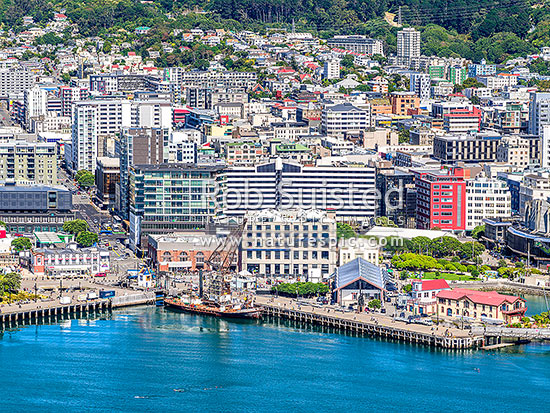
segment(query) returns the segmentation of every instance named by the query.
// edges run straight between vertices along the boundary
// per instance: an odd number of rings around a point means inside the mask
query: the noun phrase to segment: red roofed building
[[[495,291],[487,292],[457,288],[453,290],[443,290],[437,294],[437,311],[438,317],[449,318],[467,319],[473,321],[479,321],[493,323],[512,323],[519,322],[524,315],[527,309],[524,299],[516,296],[503,295]]]
[[[437,302],[436,297],[439,292],[446,290],[451,290],[445,279],[437,279],[433,280],[413,280],[411,293],[412,299],[407,302],[407,309],[415,315],[420,314],[435,315],[437,312]]]

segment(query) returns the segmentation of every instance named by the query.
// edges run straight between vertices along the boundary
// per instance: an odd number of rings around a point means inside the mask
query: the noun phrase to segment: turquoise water
[[[550,306],[550,296],[544,297],[545,296],[529,295],[524,295],[523,297],[526,301],[528,308],[526,314],[528,316],[539,314],[547,311]]]
[[[548,392],[550,388],[550,345],[535,344],[493,352],[471,351],[459,352],[441,351],[423,347],[299,328],[286,323],[230,322],[148,307],[121,310],[104,319],[66,321],[56,325],[30,326],[4,332],[0,339],[1,411],[14,412],[57,411],[100,412],[180,412],[188,410],[195,412],[307,412],[434,411],[470,412],[483,411],[549,411]]]

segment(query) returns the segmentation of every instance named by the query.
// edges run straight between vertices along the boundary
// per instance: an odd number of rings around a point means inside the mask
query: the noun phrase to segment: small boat
[[[213,303],[202,301],[198,303],[187,303],[177,298],[164,299],[165,307],[178,310],[189,313],[201,315],[205,315],[223,318],[252,319],[257,319],[261,317],[261,309],[256,307],[246,308],[235,308],[230,305],[218,306]]]

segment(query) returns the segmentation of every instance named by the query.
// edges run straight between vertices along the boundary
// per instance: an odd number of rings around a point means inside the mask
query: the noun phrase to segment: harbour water
[[[509,411],[548,411],[547,393],[550,388],[550,344],[532,344],[495,351],[442,351],[425,347],[321,331],[313,327],[303,327],[281,322],[227,321],[172,312],[160,308],[140,307],[115,311],[104,318],[89,320],[72,320],[50,325],[28,326],[2,333],[0,340],[0,374],[3,392],[1,410],[10,412],[57,411],[100,412],[106,411],[125,412],[147,411],[178,412],[185,410],[211,412],[262,412],[405,411]]]

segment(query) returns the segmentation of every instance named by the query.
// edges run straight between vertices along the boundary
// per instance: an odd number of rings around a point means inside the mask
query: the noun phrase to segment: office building
[[[272,162],[251,167],[232,167],[223,172],[222,185],[218,192],[221,199],[218,203],[223,209],[223,214],[228,217],[242,217],[249,211],[264,209],[316,209],[335,212],[336,220],[356,223],[366,221],[376,215],[376,199],[375,168],[342,164],[327,166],[306,166],[284,161],[279,158]]]
[[[167,130],[160,128],[128,128],[126,127],[121,129],[117,143],[116,152],[120,160],[120,206],[117,208],[125,219],[128,219],[129,215],[128,193],[129,189],[129,177],[130,169],[134,164],[145,165],[154,165],[168,162],[169,156],[169,134]]]
[[[497,158],[497,149],[501,139],[501,135],[463,135],[459,136],[449,135],[444,136],[435,136],[433,142],[433,157],[443,163],[447,163],[464,162],[468,163],[491,162],[495,162]]]
[[[120,159],[118,158],[99,157],[97,160],[97,164],[95,173],[96,195],[98,204],[104,209],[113,209],[115,206],[117,194],[117,189],[120,178]]]
[[[349,103],[345,103],[326,107],[322,110],[321,119],[321,133],[326,135],[337,136],[343,136],[347,133],[352,132],[358,132],[367,129],[370,125],[370,115],[368,111],[357,107]]]
[[[8,96],[22,93],[27,89],[31,89],[35,84],[35,76],[32,72],[20,67],[13,67],[15,68],[0,69],[0,96]]]
[[[268,277],[300,277],[303,281],[310,280],[311,276],[317,280],[326,279],[334,270],[337,262],[336,249],[333,245],[336,241],[336,221],[324,211],[314,210],[287,209],[283,210],[266,209],[258,211],[250,211],[245,214],[247,224],[243,232],[242,245],[242,256],[243,268],[253,274]]]
[[[471,231],[476,227],[483,224],[483,220],[487,218],[510,218],[512,214],[511,207],[511,195],[507,185],[503,180],[483,177],[478,178],[466,181],[466,230]]]
[[[71,192],[65,188],[39,185],[23,186],[5,185],[0,188],[0,221],[6,222],[6,229],[12,233],[31,234],[36,231],[61,231],[64,222],[77,218],[73,208]]]
[[[148,234],[171,232],[182,230],[203,229],[209,223],[216,213],[216,201],[215,196],[217,175],[224,168],[220,166],[201,166],[182,164],[160,164],[156,165],[135,165],[130,167],[129,186],[128,190],[129,200],[130,246],[133,250],[140,249]]]
[[[466,183],[464,179],[464,170],[461,168],[451,168],[435,171],[415,171],[415,183],[417,191],[417,198],[416,202],[417,208],[416,219],[417,229],[433,229],[437,227],[442,230],[463,231],[466,229]]]
[[[545,125],[550,124],[550,92],[530,92],[529,111],[529,116],[528,133],[532,135],[542,135],[542,126]]]

